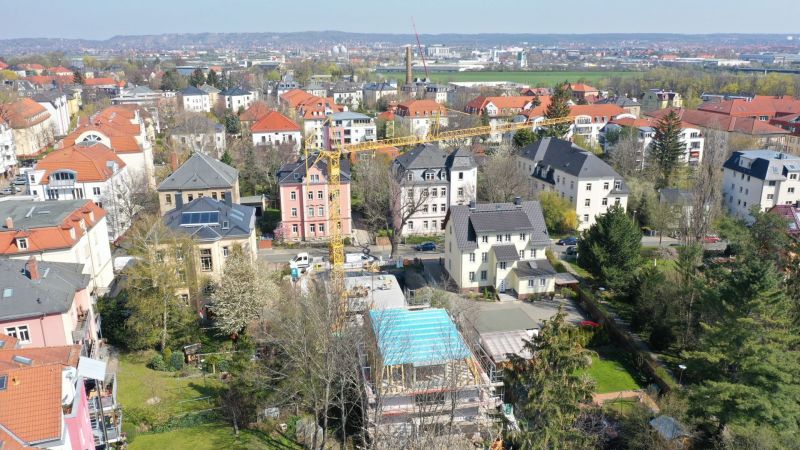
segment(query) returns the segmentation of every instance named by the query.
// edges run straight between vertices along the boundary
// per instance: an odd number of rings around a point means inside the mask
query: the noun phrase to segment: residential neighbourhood
[[[619,5],[571,5],[561,21],[547,4],[521,4],[501,12],[497,5],[428,5],[408,23],[387,20],[385,5],[268,5],[248,0],[224,12],[179,1],[151,9],[89,2],[83,6],[51,4],[46,11],[8,7],[0,43],[0,450],[11,449],[432,449],[795,449],[800,413],[800,353],[797,348],[800,226],[800,37],[791,31],[791,7],[769,0],[762,5],[700,14],[699,6],[654,9],[625,0]],[[619,28],[621,17],[649,17],[647,34]],[[92,21],[75,21],[77,11],[92,11]]]

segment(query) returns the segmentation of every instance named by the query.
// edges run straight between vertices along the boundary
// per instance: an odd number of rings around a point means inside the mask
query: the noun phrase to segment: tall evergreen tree
[[[520,430],[510,437],[519,448],[544,449],[569,449],[592,448],[593,438],[579,429],[577,424],[586,404],[591,400],[594,389],[594,382],[579,372],[590,364],[590,352],[582,347],[578,329],[566,323],[564,311],[560,310],[551,320],[545,321],[536,340],[525,342],[525,350],[533,356],[529,360],[513,354],[504,374],[507,391],[507,400],[514,405],[515,413],[519,420]]]
[[[540,138],[535,133],[528,128],[524,128],[517,131],[514,135],[512,140],[515,147],[520,148],[524,147],[537,141]]]
[[[210,69],[207,76],[206,81],[206,83],[218,89],[221,84],[221,81],[217,73],[212,69]]]
[[[181,76],[177,71],[173,69],[165,72],[162,77],[161,82],[161,90],[170,91],[178,91],[184,87],[184,81]]]
[[[230,166],[234,165],[233,159],[228,150],[225,150],[220,160],[222,162]]]
[[[189,84],[195,87],[199,86],[205,83],[206,79],[204,72],[201,68],[196,68],[192,73],[189,78]]]
[[[82,73],[77,70],[73,72],[73,82],[80,85],[84,84],[84,77]]]
[[[551,102],[546,109],[545,116],[548,119],[567,117],[570,112],[570,107],[568,103],[570,96],[569,84],[566,82],[556,85],[551,98]],[[553,125],[544,129],[542,133],[544,137],[553,137],[562,139],[566,136],[570,129],[570,123]]]
[[[673,110],[659,120],[656,126],[650,153],[650,159],[654,167],[658,171],[659,177],[659,186],[663,187],[670,186],[674,172],[682,165],[685,152],[685,145],[681,140],[681,121],[678,115]]]
[[[621,289],[625,288],[639,265],[641,242],[641,233],[638,227],[620,206],[613,205],[605,215],[597,217],[596,221],[584,234],[578,245],[579,254],[578,263],[601,281],[606,286],[613,289]]]

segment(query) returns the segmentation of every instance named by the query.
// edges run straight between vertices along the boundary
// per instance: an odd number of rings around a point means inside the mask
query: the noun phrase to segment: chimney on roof
[[[5,225],[6,229],[10,229],[9,230],[14,228],[13,219],[11,216],[8,216],[5,220]]]
[[[405,63],[406,65],[406,78],[405,82],[407,85],[413,83],[412,66],[412,50],[410,45],[406,47]]]
[[[522,200],[520,196],[516,196],[514,199],[514,204],[517,208],[521,208]]]
[[[35,257],[31,255],[25,265],[26,275],[33,281],[37,281],[41,278],[38,269],[38,263]]]
[[[476,209],[476,205],[475,200],[470,200],[469,205],[468,203],[469,209],[470,211],[474,211]]]
[[[177,152],[173,151],[170,155],[170,162],[171,168],[173,172],[177,170],[179,166]]]

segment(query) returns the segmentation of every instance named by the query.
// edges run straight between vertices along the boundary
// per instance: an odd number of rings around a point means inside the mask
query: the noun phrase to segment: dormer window
[[[28,249],[28,242],[27,238],[17,238],[16,241],[16,245],[17,243],[18,250],[23,251]]]

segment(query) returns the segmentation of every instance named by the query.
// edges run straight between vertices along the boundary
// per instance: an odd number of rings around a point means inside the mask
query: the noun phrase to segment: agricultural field
[[[469,71],[465,72],[431,73],[430,78],[436,82],[499,81],[522,83],[534,86],[552,86],[561,81],[577,82],[582,81],[590,84],[600,80],[615,77],[627,77],[640,76],[642,72],[586,71]],[[402,78],[405,74],[397,72],[390,73],[376,72],[380,78]],[[424,76],[424,72],[414,71],[415,76]]]

